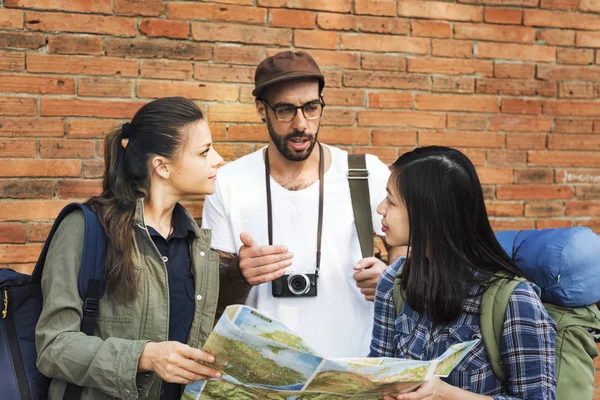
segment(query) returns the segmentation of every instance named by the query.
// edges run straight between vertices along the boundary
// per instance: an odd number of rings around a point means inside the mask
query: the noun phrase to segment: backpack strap
[[[395,312],[396,319],[400,314],[402,310],[403,306],[405,302],[405,299],[402,293],[400,283],[402,268],[400,265],[396,274],[394,281],[392,292],[392,296]]]
[[[505,316],[510,297],[517,286],[522,283],[528,281],[524,278],[520,277],[509,278],[506,274],[496,273],[490,280],[489,284],[483,295],[481,304],[480,323],[482,338],[493,372],[500,381],[506,382],[508,379],[502,363],[500,349],[500,344],[503,326],[504,326]]]
[[[348,170],[347,177],[349,182],[354,218],[362,254],[363,258],[370,257],[374,255],[374,233],[372,220],[370,198],[368,182],[369,171],[366,167],[366,161],[365,154],[348,154]]]
[[[83,212],[85,224],[84,237],[84,244],[78,284],[79,294],[83,301],[83,317],[80,331],[89,336],[93,335],[99,308],[99,301],[104,293],[105,260],[107,245],[105,234],[97,216],[93,210],[87,206],[79,203],[71,203],[60,212],[53,225],[32,274],[32,283],[40,283],[43,270],[48,250],[53,237],[64,218],[72,212],[78,210]],[[65,400],[78,400],[81,395],[81,387],[68,383],[63,398]]]

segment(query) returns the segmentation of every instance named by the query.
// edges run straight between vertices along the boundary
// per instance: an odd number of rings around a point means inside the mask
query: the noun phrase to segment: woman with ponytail
[[[235,264],[220,265],[218,255],[210,249],[210,231],[200,229],[192,217],[179,202],[186,196],[214,193],[217,168],[223,160],[212,146],[210,129],[199,108],[192,102],[183,98],[163,98],[144,105],[135,115],[133,120],[110,132],[105,141],[105,168],[102,194],[88,200],[87,205],[94,210],[106,234],[107,248],[105,263],[105,294],[101,299],[93,337],[80,332],[83,303],[78,293],[78,279],[84,243],[84,218],[82,212],[73,212],[63,220],[51,242],[42,277],[43,309],[36,329],[37,363],[41,372],[52,379],[48,399],[62,399],[68,382],[81,387],[81,399],[180,399],[183,385],[193,381],[220,377],[220,373],[209,366],[215,357],[200,350],[212,329],[216,314],[229,304],[243,302],[249,288]]]

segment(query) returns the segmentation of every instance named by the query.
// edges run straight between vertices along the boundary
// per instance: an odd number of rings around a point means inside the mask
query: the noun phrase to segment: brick
[[[486,130],[487,126],[488,119],[487,115],[468,113],[448,113],[447,118],[447,127],[451,129],[466,130],[477,130],[482,131]]]
[[[72,139],[93,138],[104,138],[109,132],[122,124],[119,120],[101,119],[70,119],[67,124],[67,137]]]
[[[132,97],[132,81],[127,79],[99,78],[92,78],[80,77],[78,83],[78,95],[81,96],[104,97]]]
[[[373,130],[373,146],[416,146],[417,140],[417,130]]]
[[[0,28],[19,29],[23,29],[23,10],[14,10],[8,9],[2,8],[4,9],[0,9]]]
[[[322,72],[325,78],[328,87],[340,87],[342,86],[342,82],[343,76],[342,71],[326,70],[322,70]]]
[[[366,96],[365,91],[358,89],[339,89],[329,88],[325,87],[323,95],[324,99],[326,105],[331,106],[357,106],[361,107],[365,106],[365,100]]]
[[[0,31],[0,49],[23,49],[36,50],[45,46],[45,35],[40,33],[24,33],[16,32]]]
[[[310,54],[321,68],[332,67],[352,69],[358,69],[360,62],[360,55],[356,53],[344,52],[337,50],[333,51],[325,50],[310,50]],[[267,51],[267,56],[270,56],[282,50],[280,49]],[[251,67],[254,69],[257,67],[253,66]]]
[[[579,0],[541,0],[540,8],[545,8],[554,9],[571,10],[576,10],[578,7]]]
[[[537,79],[556,81],[559,80],[572,80],[574,76],[581,81],[591,81],[600,82],[600,68],[593,66],[581,66],[537,65]]]
[[[60,180],[57,185],[57,194],[59,198],[64,199],[70,198],[71,199],[87,199],[93,196],[101,195],[102,191],[102,182],[98,180]]]
[[[266,24],[267,9],[262,8],[234,5],[206,3],[192,2],[169,2],[167,5],[167,12],[169,19],[192,20],[199,19],[211,21],[239,22],[253,24]]]
[[[96,36],[87,36],[60,34],[62,35],[52,35],[48,37],[48,53],[67,54],[75,54],[98,55],[103,54],[103,38]]]
[[[361,63],[362,68],[368,70],[376,70],[399,71],[406,71],[406,66],[407,64],[406,57],[394,55],[382,54],[377,54],[363,53]]]
[[[23,53],[11,52],[6,52],[0,51],[0,70],[11,71],[22,71],[25,67],[25,56]]]
[[[535,184],[554,183],[554,172],[552,169],[534,168],[525,168],[523,169],[514,169],[514,183],[521,184],[529,183],[530,184]]]
[[[131,15],[156,16],[162,15],[164,11],[164,0],[114,0],[114,11],[116,14]]]
[[[194,78],[203,81],[227,82],[254,83],[254,77],[255,67],[223,64],[196,64],[194,67]],[[230,87],[231,89],[235,89],[234,87]]]
[[[9,161],[11,168],[0,171],[0,176],[5,177],[25,177],[29,178],[38,177],[54,177],[67,176],[72,177],[81,175],[81,162],[77,160],[53,160],[31,159],[12,159]]]
[[[509,219],[501,218],[503,219],[490,218],[490,225],[494,231],[512,230],[516,230],[533,229],[533,221],[529,219]]]
[[[496,189],[496,195],[499,200],[510,200],[514,199],[525,200],[549,200],[553,199],[557,200],[574,198],[574,191],[570,186],[560,185],[499,185]]]
[[[600,202],[586,201],[569,201],[565,203],[566,208],[565,213],[566,216],[596,216],[600,215]]]
[[[343,81],[345,86],[350,87],[392,88],[397,89],[429,90],[430,86],[430,77],[423,75],[398,73],[380,72],[367,72],[359,71],[357,72],[347,72],[343,74]]]
[[[296,10],[276,9],[269,9],[269,26],[279,27],[298,28],[310,29],[315,28],[317,16],[314,12]]]
[[[64,121],[60,118],[4,118],[0,117],[0,137],[5,136],[29,137],[60,136],[64,136]]]
[[[292,33],[290,29],[284,28],[265,28],[254,26],[230,24],[218,23],[192,22],[192,35],[193,39],[198,41],[219,42],[236,42],[250,44],[266,44],[284,46],[290,46],[292,41]]]
[[[600,34],[597,32],[577,32],[576,39],[576,43],[577,47],[585,47],[600,48]]]
[[[522,23],[523,13],[522,9],[502,8],[485,8],[484,21],[488,23],[509,24],[514,24],[518,25]]]
[[[223,158],[224,160],[231,161],[235,160],[251,153],[256,150],[253,144],[231,143],[218,143],[215,147],[218,152]]]
[[[412,58],[408,60],[408,66],[407,68],[409,72],[416,72],[453,75],[470,74],[479,74],[485,76],[493,76],[493,64],[491,61],[477,60],[463,60],[440,58]]]
[[[563,228],[573,227],[573,222],[570,220],[548,219],[536,219],[535,224],[535,229],[540,229]]]
[[[370,34],[363,34],[359,35],[353,34],[341,34],[341,48],[348,50],[376,51],[383,52],[402,52],[420,54],[428,54],[430,46],[428,39],[422,38],[415,38],[395,36]]]
[[[196,83],[192,82],[162,81],[148,80],[138,80],[136,87],[136,93],[138,98],[159,98],[167,96],[181,96],[196,100],[213,101],[236,101],[239,95],[237,87],[229,85]]]
[[[503,147],[505,138],[503,134],[484,132],[447,131],[431,131],[421,130],[418,132],[419,146],[438,145],[442,144],[453,147],[478,148],[499,148]],[[512,170],[511,172],[511,183],[512,181]]]
[[[213,60],[217,62],[237,64],[245,64],[256,65],[265,58],[263,48],[258,46],[230,45],[215,45],[213,49]]]
[[[65,11],[69,11],[91,13],[106,13],[108,14],[112,12],[112,7],[111,0],[96,0],[92,1],[86,0],[71,0],[67,1],[61,0],[5,0],[4,3],[5,7],[11,7],[30,8],[54,10]]]
[[[445,127],[446,122],[446,118],[445,114],[439,113],[434,113],[415,111],[367,111],[358,111],[358,126],[383,126],[396,127],[401,126],[406,127],[425,128],[440,129]]]
[[[40,115],[45,116],[72,116],[118,118],[124,118],[131,119],[135,113],[145,102],[138,101],[102,100],[72,99],[48,98],[42,98],[41,103]]]
[[[26,229],[26,225],[22,223],[0,223],[0,243],[25,243],[27,233]]]
[[[596,151],[585,152],[583,151],[529,151],[527,156],[529,165],[530,164],[534,165],[576,167],[600,167],[600,153]]]
[[[560,64],[583,65],[594,64],[594,51],[590,49],[591,50],[577,49],[557,49],[557,63]]]
[[[462,40],[432,40],[432,55],[438,57],[447,57],[468,58],[472,58],[473,54],[473,46],[470,41]]]
[[[558,133],[593,133],[593,120],[583,119],[557,118],[555,120],[555,127],[554,131]]]
[[[525,151],[515,150],[509,150],[494,149],[490,150],[487,150],[487,165],[494,165],[506,167],[507,166],[523,166],[526,164],[527,156]]]
[[[42,245],[34,244],[9,244],[5,245],[0,245],[0,263],[4,264],[11,263],[19,263],[36,262],[42,250]]]
[[[516,217],[523,216],[523,204],[519,202],[499,201],[487,201],[485,203],[488,216],[501,217]]]
[[[405,0],[398,3],[398,15],[408,17],[445,20],[458,21],[467,21],[478,22],[483,20],[483,7],[457,4],[438,1],[423,1]]]
[[[515,114],[527,114],[534,115],[541,114],[542,104],[540,100],[507,99],[506,98],[502,100],[502,113]]]
[[[451,111],[459,111],[482,112],[495,113],[499,112],[498,99],[495,97],[485,96],[465,96],[457,95],[435,94],[417,94],[415,104],[417,109],[431,111],[442,111],[446,110]]]
[[[195,43],[184,41],[176,41],[164,39],[107,39],[106,44],[106,55],[120,57],[151,58],[164,58],[194,60],[207,60],[211,58],[212,49],[210,45],[203,43]]]
[[[411,23],[411,35],[414,36],[425,37],[448,38],[452,37],[452,27],[448,22],[442,21],[414,20]]]
[[[490,130],[494,131],[541,132],[550,132],[552,128],[553,122],[552,118],[536,116],[498,115],[490,116]]]
[[[459,0],[459,2],[464,3],[472,3],[489,5],[500,6],[518,6],[531,7],[535,7],[539,6],[539,0]]]
[[[91,75],[118,75],[126,77],[136,77],[138,72],[137,60],[128,60],[120,58],[106,57],[71,56],[63,55],[27,54],[27,69],[29,72],[42,73],[58,73],[74,75],[82,74]]]
[[[595,116],[599,115],[600,109],[600,103],[592,101],[576,101],[560,100],[549,100],[544,102],[543,107],[543,113],[547,115],[570,116]]]
[[[53,220],[58,214],[62,208],[69,203],[63,200],[20,200],[18,201],[3,202],[3,206],[0,210],[0,221],[12,221],[35,220]],[[20,260],[23,261],[32,261],[30,260]]]
[[[321,119],[321,125],[353,125],[356,119],[354,110],[348,109],[338,109],[330,107],[323,115]]]
[[[352,0],[329,0],[325,2],[320,0],[257,0],[257,5],[263,7],[286,8],[301,9],[325,11],[345,13],[348,13],[352,11]]]
[[[357,14],[383,15],[390,16],[396,16],[396,8],[397,8],[395,0],[354,0],[354,12]]]
[[[369,104],[369,108],[413,108],[414,103],[414,99],[413,94],[409,93],[389,92],[372,92],[368,94]]]
[[[600,133],[600,120],[596,120],[595,122],[594,120],[594,124],[593,131],[595,133]]]
[[[40,155],[45,158],[94,158],[96,145],[94,141],[90,140],[53,139],[40,139]]]
[[[581,83],[577,82],[559,82],[559,98],[596,98],[598,95],[598,85],[588,82]]]
[[[516,43],[534,43],[536,35],[535,28],[512,26],[489,25],[481,24],[459,23],[454,23],[454,38],[476,40]]]
[[[229,124],[228,133],[228,141],[264,141],[268,136],[267,129],[264,124],[241,125],[237,125]]]
[[[350,128],[346,127],[340,128],[324,127],[319,130],[319,140],[329,144],[333,144],[366,145],[370,144],[371,134],[370,129],[362,128]]]
[[[506,140],[506,149],[522,149],[526,150],[537,149],[542,149],[546,148],[546,134],[522,133],[508,133]]]
[[[190,26],[188,22],[159,19],[143,19],[139,27],[141,33],[146,36],[153,37],[162,37],[171,38],[188,39],[190,32]]]
[[[579,6],[582,11],[595,12],[600,12],[600,1],[596,0],[581,0]],[[600,369],[600,364],[598,364],[597,369]]]
[[[255,86],[245,85],[240,87],[240,95],[239,102],[242,103],[250,103],[254,104],[255,102],[255,98],[252,94],[254,87]]]
[[[363,146],[359,147],[355,147],[353,153],[358,154],[371,154],[376,156],[383,162],[387,164],[393,163],[398,157],[398,150],[394,148],[390,147],[374,147]]]
[[[256,123],[261,122],[254,105],[238,105],[213,104],[209,105],[208,120],[211,122],[249,122]]]
[[[548,149],[563,150],[600,150],[600,135],[589,135],[567,134],[563,135],[559,134],[548,135]]]
[[[142,60],[140,64],[140,78],[157,78],[162,79],[185,80],[190,79],[193,74],[193,68],[191,62],[163,60]]]
[[[137,32],[135,20],[130,18],[111,16],[104,16],[89,14],[81,14],[50,12],[38,12],[28,11],[26,15],[26,27],[31,30],[62,32],[76,32],[102,34],[117,36],[135,36]]]
[[[74,94],[75,81],[71,78],[58,78],[50,76],[24,75],[6,75],[0,74],[0,92],[26,93],[33,94]]]
[[[555,60],[556,50],[554,47],[535,45],[514,44],[496,43],[484,43],[486,42],[477,44],[477,58],[490,59],[498,59],[531,61],[542,62],[552,62]]]
[[[31,242],[44,242],[47,238],[50,232],[53,223],[33,222],[27,223],[28,239]]]
[[[99,178],[103,178],[104,168],[104,160],[83,160],[83,177],[88,179]]]
[[[357,18],[358,30],[363,32],[378,33],[383,33],[401,35],[408,35],[410,31],[409,23],[407,19],[396,18],[361,16]]]
[[[593,186],[576,186],[576,198],[582,200],[600,200],[600,187],[597,185]]]
[[[560,28],[587,30],[600,30],[600,16],[589,14],[559,11],[537,10],[524,10],[524,25],[529,26],[534,26]]]
[[[550,217],[563,216],[564,214],[565,208],[562,202],[527,202],[525,205],[525,217]]]
[[[37,114],[37,99],[29,97],[6,97],[0,96],[0,115],[19,116],[32,116]]]
[[[575,31],[562,30],[554,29],[544,29],[542,30],[538,30],[536,37],[536,40],[539,41],[544,42],[549,45],[566,46],[573,46],[575,43]]]
[[[317,17],[317,24],[319,28],[327,30],[346,31],[359,31],[358,22],[358,17],[353,15],[349,15],[330,13],[319,13]]]
[[[555,97],[557,93],[557,85],[553,82],[546,82],[530,80],[506,79],[476,79],[476,93],[485,94],[495,94],[519,96],[532,96]]]
[[[35,140],[22,140],[8,139],[2,138],[0,141],[0,157],[35,157],[37,154],[37,144]]]
[[[294,30],[294,45],[297,47],[311,48],[326,49],[336,49],[338,46],[338,36],[337,32],[331,32],[307,30]]]
[[[475,79],[468,77],[459,77],[451,76],[447,77],[433,76],[433,91],[436,92],[468,93],[474,93],[475,89]]]
[[[227,140],[227,124],[209,124],[209,128],[211,132],[212,140],[215,141],[223,141]]]
[[[485,164],[486,154],[485,150],[476,149],[460,148],[459,151],[466,155],[469,159],[476,167],[481,166]],[[486,192],[486,188],[484,187],[483,189],[485,197]]]

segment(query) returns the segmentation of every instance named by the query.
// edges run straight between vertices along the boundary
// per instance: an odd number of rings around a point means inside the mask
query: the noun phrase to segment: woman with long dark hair
[[[199,108],[190,100],[175,97],[155,100],[141,107],[132,120],[111,132],[105,140],[105,168],[102,194],[86,202],[96,213],[106,235],[107,245],[105,272],[106,291],[100,301],[94,334],[90,337],[80,331],[83,303],[78,293],[78,278],[84,243],[84,218],[82,212],[73,212],[63,220],[51,242],[42,277],[43,308],[36,332],[38,369],[52,379],[48,399],[62,399],[67,383],[82,387],[81,399],[180,399],[182,385],[192,381],[220,377],[220,373],[209,366],[215,357],[199,350],[212,330],[217,308],[241,299],[227,298],[237,286],[237,294],[247,293],[246,284],[235,266],[220,268],[218,255],[210,247],[210,231],[200,229],[191,215],[179,202],[186,196],[214,193],[217,168],[223,160],[212,146],[210,129]]]
[[[378,206],[388,244],[392,246],[409,246],[409,257],[393,264],[382,275],[377,289],[374,326],[370,356],[407,358],[419,360],[434,360],[455,343],[481,338],[480,313],[482,295],[497,272],[513,278],[522,274],[496,240],[488,219],[480,183],[473,165],[465,155],[455,149],[434,146],[418,148],[401,156],[391,167],[392,173],[387,186],[388,197]],[[409,400],[428,399],[538,399],[555,399],[554,356],[555,326],[538,297],[539,289],[531,283],[520,283],[510,298],[501,339],[501,357],[508,376],[507,384],[495,377],[482,340],[477,343],[446,379],[434,378],[423,384],[416,392],[397,395],[397,399]],[[396,317],[393,301],[393,283],[400,269],[399,284],[405,300],[401,313]]]

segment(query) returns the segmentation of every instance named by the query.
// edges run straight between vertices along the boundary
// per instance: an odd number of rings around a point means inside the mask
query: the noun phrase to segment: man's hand
[[[238,253],[239,257],[239,267],[244,277],[249,284],[253,285],[257,285],[275,280],[285,274],[285,268],[289,267],[292,263],[293,254],[288,251],[287,247],[279,245],[261,246],[257,246],[252,238],[248,233],[242,232],[239,237],[243,244],[240,248]]]
[[[377,283],[381,274],[388,266],[380,260],[374,257],[360,259],[353,269],[357,271],[353,274],[353,278],[355,279],[357,286],[368,301],[374,301],[375,297]]]

